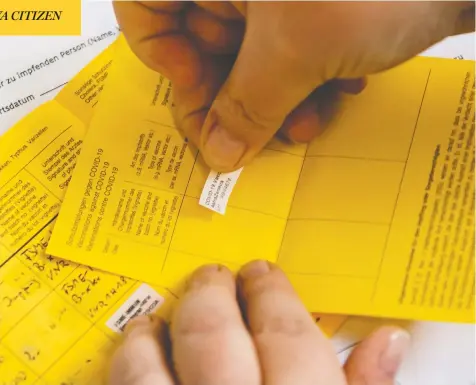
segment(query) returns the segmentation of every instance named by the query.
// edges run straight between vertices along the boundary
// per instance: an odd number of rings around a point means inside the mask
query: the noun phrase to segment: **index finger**
[[[240,310],[236,298],[236,290],[235,281],[230,271],[224,267],[216,265],[210,265],[201,268],[195,272],[191,279],[186,292],[179,304],[172,322],[172,333],[173,355],[176,371],[181,385],[194,385],[198,384],[217,385],[257,385],[261,384],[259,365],[253,343],[242,319]]]
[[[246,265],[239,273],[239,293],[242,300],[248,325],[255,342],[266,384],[273,385],[303,384],[326,385],[344,385],[346,382],[333,348],[314,322],[284,273],[276,266],[266,261],[255,261]]]
[[[187,2],[133,1],[122,1],[114,0],[113,5],[118,23],[131,49],[142,62],[150,68],[160,73],[172,81],[178,87],[194,87],[200,79],[202,69],[198,50],[193,43],[186,35],[183,26],[184,13],[188,5]]]
[[[132,320],[127,326],[124,335],[124,339],[122,343],[115,352],[112,358],[108,384],[112,385],[174,385],[175,383],[172,372],[169,366],[168,357],[168,330],[165,322],[156,316],[141,316]]]

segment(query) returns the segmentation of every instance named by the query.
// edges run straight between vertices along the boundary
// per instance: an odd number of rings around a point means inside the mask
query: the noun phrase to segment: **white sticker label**
[[[142,284],[124,303],[105,324],[112,330],[117,333],[123,332],[126,325],[132,318],[141,315],[147,315],[152,313],[162,305],[164,301],[164,298],[158,294],[155,290],[146,284]]]
[[[220,173],[211,171],[205,183],[205,185],[200,198],[199,204],[207,208],[220,214],[225,214],[226,207],[228,203],[229,198],[234,187],[243,168],[230,173]]]

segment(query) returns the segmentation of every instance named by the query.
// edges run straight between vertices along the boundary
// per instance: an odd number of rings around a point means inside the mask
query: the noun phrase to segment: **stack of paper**
[[[262,258],[275,262],[287,272],[310,311],[474,323],[474,62],[419,58],[370,79],[368,88],[359,97],[347,97],[325,135],[308,146],[287,146],[274,142],[242,172],[223,216],[198,205],[209,171],[197,152],[175,127],[169,111],[171,82],[143,66],[120,38],[85,68],[54,99],[35,110],[0,139],[0,285],[3,299],[0,305],[0,356],[6,379],[27,384],[59,384],[66,379],[75,384],[100,384],[97,373],[123,325],[134,315],[157,310],[166,317],[181,291],[183,281],[194,268],[208,262],[219,262],[235,270],[251,259]],[[329,332],[342,321],[342,317],[329,318]]]

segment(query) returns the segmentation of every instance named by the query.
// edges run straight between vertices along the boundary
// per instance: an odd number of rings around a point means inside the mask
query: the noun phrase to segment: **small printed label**
[[[220,173],[211,171],[205,183],[205,185],[200,198],[199,204],[211,210],[223,215],[225,214],[227,204],[232,191],[243,168],[230,173]]]
[[[126,325],[130,320],[140,315],[147,315],[152,313],[161,306],[164,301],[164,298],[158,294],[155,290],[146,284],[142,284],[125,302],[105,324],[112,330],[117,333],[123,332]]]

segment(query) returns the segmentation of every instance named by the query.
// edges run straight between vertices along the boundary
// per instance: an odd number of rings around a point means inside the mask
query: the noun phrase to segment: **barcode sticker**
[[[227,204],[232,191],[243,168],[230,173],[220,173],[211,171],[205,183],[200,199],[199,204],[213,211],[223,215],[225,214]]]
[[[157,293],[153,288],[146,284],[142,284],[124,303],[105,324],[112,330],[117,333],[123,332],[126,325],[130,320],[140,315],[147,315],[152,313],[160,307],[164,303],[164,298]]]

